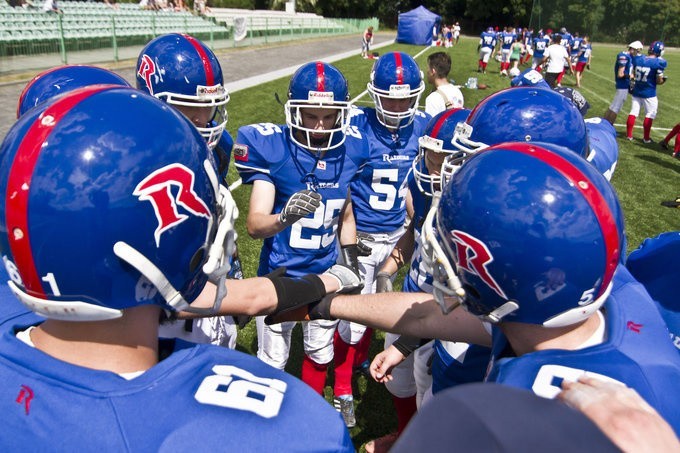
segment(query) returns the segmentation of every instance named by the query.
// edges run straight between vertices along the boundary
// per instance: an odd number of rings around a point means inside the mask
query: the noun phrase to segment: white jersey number
[[[391,210],[395,205],[395,201],[398,196],[401,200],[400,205],[400,209],[404,207],[405,203],[405,198],[408,188],[406,183],[408,178],[405,178],[401,186],[397,188],[399,177],[399,169],[375,169],[373,175],[371,187],[375,193],[380,195],[371,195],[369,198],[369,203],[372,208],[378,210]]]
[[[607,376],[597,373],[579,369],[558,365],[543,365],[538,372],[534,380],[532,387],[532,391],[537,395],[546,398],[553,399],[561,390],[561,382],[565,380],[575,382],[581,377],[589,377],[608,382],[612,382],[622,384],[621,382]]]
[[[636,81],[647,82],[649,74],[652,68],[648,67],[641,67],[637,66],[639,67],[635,67],[635,79]]]
[[[314,213],[313,217],[303,218],[291,226],[291,231],[289,245],[293,248],[316,250],[327,247],[332,244],[335,239],[338,223],[338,216],[344,205],[346,199],[331,199],[321,203]],[[320,228],[331,229],[331,233],[319,234],[313,234],[305,233],[305,229],[312,229],[317,230]]]
[[[259,123],[252,126],[262,135],[265,136],[273,135],[275,133],[282,133],[281,129],[278,125],[271,123]]]
[[[203,380],[195,394],[195,399],[200,403],[252,412],[264,418],[271,418],[277,416],[280,410],[287,384],[281,380],[258,377],[247,371],[233,366],[223,365],[216,365],[212,369],[215,374],[207,377]]]

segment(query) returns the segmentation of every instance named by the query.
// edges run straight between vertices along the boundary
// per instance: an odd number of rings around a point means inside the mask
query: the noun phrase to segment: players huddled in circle
[[[411,55],[395,51],[379,56],[366,79],[372,107],[353,106],[347,79],[337,67],[317,60],[301,66],[291,77],[284,109],[286,124],[260,123],[241,126],[234,141],[226,130],[228,93],[217,56],[199,39],[183,34],[162,35],[150,41],[138,55],[135,88],[112,71],[90,66],[62,66],[39,74],[26,85],[18,101],[17,120],[0,147],[0,203],[1,299],[0,375],[5,383],[3,449],[36,448],[149,450],[197,448],[263,450],[275,444],[284,450],[355,451],[347,429],[357,425],[352,376],[362,366],[391,393],[399,429],[365,445],[366,451],[405,451],[417,443],[438,447],[426,434],[426,420],[443,420],[466,409],[434,403],[473,390],[472,382],[497,383],[548,400],[558,419],[588,425],[583,442],[606,450],[647,448],[680,449],[680,399],[673,397],[680,374],[680,319],[672,277],[649,273],[648,260],[663,257],[676,275],[680,233],[670,233],[645,241],[627,260],[625,222],[611,179],[619,157],[613,121],[630,89],[634,102],[627,124],[628,139],[641,105],[645,109],[644,140],[647,144],[657,109],[656,86],[665,83],[664,44],[655,40],[645,58],[636,40],[616,60],[617,96],[604,117],[584,118],[590,106],[578,90],[560,86],[564,72],[544,78],[545,67],[564,54],[579,87],[593,51],[588,37],[561,31],[489,27],[480,35],[478,71],[483,74],[496,54],[510,86],[468,106],[443,102],[431,115],[420,109],[426,82],[438,79],[434,62],[427,78]],[[262,241],[257,278],[241,276],[235,229],[240,209],[249,235]],[[256,316],[257,358],[234,350],[240,316]],[[302,321],[303,351],[301,381],[285,372],[294,325]],[[248,206],[236,206],[225,178],[231,163],[251,190]],[[373,360],[367,357],[373,329],[385,330],[385,348]],[[522,433],[549,443],[559,438],[559,428],[533,434],[529,424],[516,420]],[[323,400],[328,370],[333,370],[333,406]],[[401,292],[392,292],[399,268],[408,268]],[[446,29],[446,42],[458,43],[459,23]],[[556,34],[562,50],[550,49]],[[493,416],[479,426],[492,426]]]

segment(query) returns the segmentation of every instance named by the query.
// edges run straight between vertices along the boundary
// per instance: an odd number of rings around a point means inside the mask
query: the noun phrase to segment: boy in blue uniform
[[[614,66],[614,78],[616,89],[616,93],[614,99],[603,117],[613,125],[619,112],[629,94],[630,83],[633,78],[633,66],[632,62],[634,57],[636,57],[643,47],[641,41],[635,41],[628,44],[628,49],[617,54]]]
[[[137,88],[168,103],[190,120],[205,139],[217,162],[220,183],[225,185],[233,143],[233,139],[225,128],[228,118],[226,106],[230,98],[224,84],[222,68],[214,52],[200,40],[185,34],[172,33],[159,36],[150,41],[139,53],[136,68],[136,82]],[[182,338],[188,341],[215,344],[235,349],[237,338],[237,322],[232,316],[220,316],[210,318],[162,323],[159,332],[161,336]],[[234,253],[231,278],[242,278],[241,267],[237,252]]]
[[[0,198],[1,224],[0,251],[11,279],[10,288],[26,306],[48,318],[43,324],[17,325],[3,331],[0,342],[3,424],[0,441],[3,452],[24,449],[72,451],[263,450],[284,439],[292,450],[354,451],[342,419],[306,386],[250,356],[223,348],[158,338],[158,321],[162,310],[176,311],[188,308],[208,285],[208,279],[221,282],[229,268],[208,271],[209,263],[227,258],[234,217],[233,201],[220,191],[215,163],[202,137],[185,118],[156,99],[131,88],[101,85],[72,92],[42,108],[27,112],[9,132],[2,146],[4,158],[0,170],[0,186],[5,194],[16,194]]]
[[[660,41],[654,41],[650,46],[648,52],[648,56],[636,56],[633,60],[633,70],[635,82],[632,91],[632,102],[631,109],[626,124],[626,137],[629,141],[633,139],[633,128],[641,106],[645,109],[645,118],[643,122],[643,143],[651,143],[651,130],[653,121],[656,116],[658,109],[658,100],[656,90],[657,85],[662,85],[667,80],[663,73],[667,66],[667,62],[662,57],[664,50],[664,44]]]
[[[299,276],[309,273],[323,273],[338,261],[338,241],[343,248],[343,260],[356,269],[356,231],[348,187],[368,157],[367,143],[359,130],[349,126],[349,94],[346,79],[335,67],[321,62],[312,62],[301,67],[290,79],[289,98],[285,106],[286,124],[281,126],[265,123],[243,126],[239,130],[234,153],[235,164],[245,184],[253,184],[247,220],[248,233],[255,238],[264,239],[257,275],[263,276],[283,267],[287,276]],[[315,321],[303,324],[305,357],[302,368],[302,379],[319,393],[323,394],[327,367],[333,358],[333,338],[336,322]],[[257,320],[258,334],[258,358],[277,368],[284,369],[288,359],[293,323],[268,326],[260,316]]]
[[[492,27],[488,27],[488,29],[481,33],[478,48],[479,56],[477,72],[486,73],[486,69],[490,58],[492,58],[497,41],[496,36]]]
[[[412,57],[402,52],[390,52],[381,57],[373,66],[367,88],[376,108],[352,109],[351,130],[365,137],[369,144],[370,154],[368,161],[362,167],[357,179],[353,180],[350,187],[358,236],[364,244],[371,248],[370,256],[359,257],[359,267],[365,286],[363,292],[368,293],[374,292],[376,272],[389,255],[396,242],[403,233],[406,214],[407,179],[413,161],[418,152],[418,140],[425,130],[428,115],[418,110],[419,100],[425,88],[422,71]],[[354,423],[351,379],[354,366],[366,361],[371,334],[364,326],[352,323],[340,322],[335,340],[335,394],[338,399],[337,403],[351,427]]]
[[[458,123],[464,121],[471,112],[466,109],[449,109],[436,115],[428,124],[425,135],[419,139],[420,151],[414,162],[409,180],[409,189],[413,206],[412,218],[405,233],[400,239],[391,253],[390,257],[381,268],[377,278],[377,292],[392,291],[391,282],[403,263],[410,260],[410,267],[402,286],[403,292],[432,292],[432,276],[427,265],[423,260],[422,246],[422,226],[431,205],[432,197],[441,192],[441,181],[440,170],[446,156],[453,156],[448,165],[460,165],[467,155],[454,147],[451,140]],[[399,409],[399,399],[416,397],[416,406],[420,407],[436,388],[440,389],[466,381],[482,380],[489,358],[490,351],[486,348],[455,342],[430,341],[403,337],[390,333],[385,334],[385,350],[376,356],[371,365],[372,376],[375,380],[384,384],[395,400],[395,407]],[[392,441],[402,432],[414,413],[397,412],[398,427],[397,433],[386,436],[376,441],[382,444]],[[392,369],[389,377],[374,373],[375,368],[393,353],[401,363]],[[431,372],[428,371],[428,362],[432,363]]]
[[[544,53],[547,48],[550,44],[550,39],[549,35],[540,35],[533,39],[533,56],[531,68],[541,72],[541,63],[544,57]]]
[[[504,143],[477,153],[466,161],[448,183],[437,208],[432,211],[424,227],[435,283],[433,295],[415,294],[365,295],[327,299],[306,312],[311,316],[324,313],[337,318],[347,318],[404,334],[436,337],[488,345],[493,337],[493,359],[486,380],[531,390],[540,396],[552,398],[560,392],[561,383],[585,376],[622,382],[637,391],[676,431],[680,433],[680,401],[673,397],[680,374],[680,357],[669,338],[665,323],[643,286],[620,265],[620,254],[625,248],[623,221],[615,192],[603,176],[571,150],[548,144]]]

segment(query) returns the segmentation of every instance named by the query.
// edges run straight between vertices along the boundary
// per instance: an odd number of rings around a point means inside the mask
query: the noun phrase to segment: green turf
[[[680,49],[666,49],[665,57],[668,61],[668,82],[658,89],[659,111],[651,136],[657,143],[646,145],[641,142],[642,130],[636,127],[634,134],[637,140],[630,142],[619,138],[620,153],[618,165],[612,182],[620,197],[626,220],[629,252],[637,247],[644,238],[678,228],[680,211],[660,206],[660,201],[674,199],[680,195],[679,177],[680,161],[672,158],[669,152],[659,148],[658,143],[671,127],[680,121],[680,106],[674,103],[680,88],[680,76],[674,76],[680,68]],[[355,380],[355,393],[358,424],[350,431],[357,448],[372,438],[391,432],[397,427],[388,393],[383,386],[360,377]],[[228,106],[230,117],[228,128],[234,137],[239,126],[259,122],[281,123],[285,121],[282,107],[275,98],[274,94],[285,100],[288,82],[285,78],[254,88],[234,93]],[[466,107],[471,108],[481,99],[509,85],[508,79],[499,77],[497,62],[490,62],[487,74],[477,74],[477,38],[464,38],[452,49],[430,48],[416,59],[424,71],[428,53],[444,50],[451,55],[453,62],[450,78],[462,85],[470,77],[477,77],[479,83],[488,84],[487,90],[470,90],[462,88]],[[581,91],[591,105],[588,117],[603,116],[614,94],[613,69],[615,55],[626,46],[594,43],[591,69],[584,73]],[[244,185],[233,194],[242,212],[238,223],[240,252],[246,277],[256,275],[261,242],[250,239],[245,230],[245,224],[250,188]],[[348,78],[352,97],[357,96],[365,90],[373,62],[357,56],[335,63]],[[239,333],[239,349],[255,354],[257,344],[254,321]],[[294,332],[294,346],[287,370],[299,377],[302,353],[301,346],[301,333],[299,327]],[[423,47],[396,44],[379,50],[381,54],[391,50],[400,50],[415,56]],[[372,356],[382,348],[383,333],[376,333],[371,351]],[[630,106],[630,98],[620,112],[616,123],[625,124]],[[329,377],[326,395],[329,402],[332,397],[332,377]],[[574,87],[575,81],[572,76],[566,76],[562,85]],[[366,94],[357,101],[358,105],[370,105],[370,98]],[[229,178],[234,181],[238,177],[232,167]],[[626,126],[617,128],[620,134]],[[637,125],[642,126],[640,117]]]

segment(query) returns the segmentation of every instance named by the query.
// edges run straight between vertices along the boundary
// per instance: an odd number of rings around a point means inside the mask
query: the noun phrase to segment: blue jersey
[[[568,33],[563,33],[561,34],[561,38],[560,45],[566,49],[568,54],[570,54],[573,42],[573,38],[571,34],[567,32]]]
[[[589,140],[590,148],[590,152],[587,159],[595,168],[610,181],[615,170],[618,160],[619,149],[614,126],[608,121],[602,118],[594,117],[585,120],[586,128]]]
[[[512,46],[512,45],[516,38],[516,34],[514,33],[503,31],[505,32],[501,32],[500,39],[501,44],[501,48],[504,49],[509,50]]]
[[[548,46],[551,41],[546,37],[538,37],[533,40],[534,55],[533,55],[536,60],[540,59],[544,57],[544,53]]]
[[[633,59],[633,72],[635,80],[635,84],[632,95],[636,97],[645,98],[656,97],[657,77],[662,76],[667,64],[666,60],[660,57],[638,56]]]
[[[529,353],[518,357],[508,357],[509,344],[498,328],[494,328],[493,360],[487,380],[515,387],[530,389],[540,396],[552,398],[560,391],[560,384],[563,379],[575,380],[585,372],[619,381],[636,390],[675,429],[676,433],[680,432],[680,400],[677,396],[680,379],[680,356],[669,339],[666,326],[654,304],[642,285],[633,278],[624,266],[619,266],[614,277],[614,285],[611,295],[603,307],[605,321],[606,339],[602,343],[579,350],[546,350]]]
[[[4,387],[0,408],[3,414],[3,428],[0,432],[0,448],[4,451],[91,451],[110,452],[137,451],[141,452],[182,451],[266,451],[278,446],[290,451],[354,451],[348,432],[339,414],[307,385],[288,374],[270,367],[254,357],[218,346],[193,344],[179,340],[161,340],[161,348],[171,354],[135,379],[127,380],[114,373],[86,368],[62,362],[18,340],[12,330],[6,330],[0,338],[0,379]]]
[[[480,46],[483,48],[488,48],[492,49],[495,48],[496,42],[496,35],[492,32],[486,32],[486,31],[481,33],[480,38]]]
[[[579,37],[573,37],[572,41],[571,42],[571,56],[578,56],[580,52],[581,48],[581,45],[583,41],[583,38]]]
[[[19,301],[9,288],[7,284],[9,277],[4,266],[0,266],[0,326],[7,324],[9,325],[16,324],[31,324],[44,319],[30,310]]]
[[[405,199],[408,189],[407,180],[414,159],[418,152],[418,138],[423,135],[430,116],[419,111],[410,125],[392,133],[377,120],[375,108],[352,109],[351,128],[355,133],[364,135],[368,141],[370,156],[368,161],[362,169],[358,179],[351,182],[351,193],[356,223],[358,231],[369,233],[381,233],[393,231],[403,226],[405,219]]]
[[[680,280],[680,231],[664,233],[654,238],[646,238],[641,245],[629,255],[626,264],[631,273],[639,282],[643,284],[657,304],[659,310],[667,325],[671,339],[680,353],[680,300],[677,295],[678,291],[677,287]]]
[[[336,263],[337,254],[336,241],[339,217],[347,198],[350,181],[355,177],[368,156],[368,144],[356,130],[350,135],[342,146],[328,151],[320,160],[311,152],[296,145],[290,138],[288,127],[265,123],[239,127],[235,151],[235,164],[245,184],[251,184],[256,180],[264,180],[273,184],[276,189],[273,213],[280,213],[292,194],[305,189],[314,190],[322,196],[321,205],[314,213],[298,221],[272,237],[265,239],[261,251],[258,275],[264,275],[283,265],[287,268],[287,275],[298,276],[310,273],[322,273]]]
[[[408,182],[409,190],[412,196],[414,211],[411,221],[414,231],[414,249],[411,257],[411,261],[409,271],[405,278],[402,286],[404,292],[421,292],[432,293],[432,282],[433,278],[422,261],[422,226],[431,205],[431,197],[424,195],[419,188],[413,173],[411,173]],[[427,171],[425,167],[421,171]]]
[[[579,47],[577,52],[578,58],[578,62],[583,63],[587,63],[589,60],[591,55],[592,49],[592,47],[590,43],[582,43]]]
[[[630,80],[629,80],[632,73],[632,58],[629,53],[624,51],[619,53],[616,58],[616,61],[614,67],[614,75],[615,79],[616,89],[629,89]],[[624,74],[623,78],[619,78],[618,74],[621,67],[625,68],[624,69]]]
[[[227,176],[234,141],[230,134],[226,130],[222,133],[221,137],[213,151],[216,161],[218,164],[218,174],[220,178],[220,181],[225,181]]]
[[[491,352],[489,348],[460,342],[454,342],[435,340],[432,362],[432,391],[435,393],[458,384],[482,381],[489,361]],[[411,221],[414,227],[414,250],[412,255],[410,269],[404,280],[403,287],[403,292],[432,292],[432,276],[422,262],[422,226],[431,206],[431,197],[424,195],[419,188],[415,179],[412,174],[409,180],[409,189],[412,195],[414,210],[413,217]],[[427,169],[424,165],[419,169],[426,173]]]

